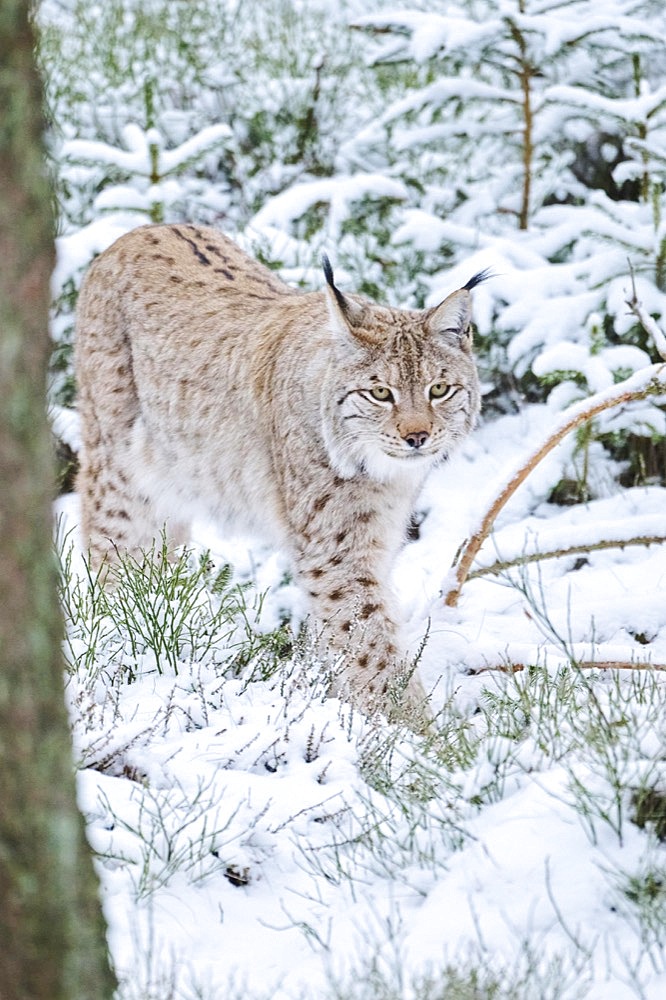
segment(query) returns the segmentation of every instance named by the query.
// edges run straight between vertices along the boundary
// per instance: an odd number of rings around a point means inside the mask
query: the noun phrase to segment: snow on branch
[[[180,170],[194,159],[212,150],[231,136],[229,125],[223,123],[207,126],[175,148],[165,150],[163,137],[157,129],[144,130],[135,124],[131,123],[123,129],[122,137],[127,149],[116,147],[102,141],[70,140],[63,144],[62,155],[65,160],[78,164],[114,167],[126,174],[150,177],[153,167],[153,155],[150,148],[157,150],[159,156],[160,176],[165,176]]]
[[[501,20],[488,18],[481,21],[476,21],[465,16],[445,15],[419,11],[401,11],[397,10],[360,16],[349,25],[354,29],[366,30],[376,35],[393,35],[398,41],[389,41],[375,58],[374,62],[389,61],[405,55],[423,63],[440,52],[469,51],[492,41],[501,26]]]
[[[633,98],[609,98],[583,87],[564,85],[553,85],[545,90],[545,100],[556,104],[567,105],[597,115],[601,113],[611,116],[618,121],[632,123],[646,121],[662,108],[666,100],[666,84],[651,92],[647,92]]]

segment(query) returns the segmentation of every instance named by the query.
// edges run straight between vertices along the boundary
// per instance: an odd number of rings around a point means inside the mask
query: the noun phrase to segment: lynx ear
[[[351,335],[356,337],[358,328],[361,324],[364,310],[358,303],[344,296],[342,292],[335,286],[333,271],[328,257],[324,254],[322,258],[322,266],[327,285],[326,292],[330,318],[333,330],[347,339]]]
[[[425,318],[427,330],[434,336],[452,341],[462,347],[469,347],[471,343],[471,309],[472,305],[471,296],[467,288],[458,290],[450,295],[439,305],[427,311]]]
[[[442,303],[426,312],[425,317],[426,325],[430,333],[436,336],[451,339],[464,349],[470,350],[472,340],[471,325],[472,299],[470,293],[472,289],[491,276],[490,271],[485,270],[473,276],[464,287],[452,293]]]

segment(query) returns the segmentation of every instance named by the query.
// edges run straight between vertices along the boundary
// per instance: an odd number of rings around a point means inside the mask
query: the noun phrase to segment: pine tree
[[[550,394],[551,405],[558,409],[627,375],[652,360],[645,335],[626,308],[630,266],[635,271],[638,296],[655,318],[666,317],[665,270],[666,87],[662,83],[666,62],[666,10],[652,0],[620,0],[600,7],[589,0],[471,0],[442,14],[418,11],[366,15],[356,26],[379,37],[372,59],[379,73],[411,64],[418,82],[357,139],[357,152],[383,158],[392,176],[420,175],[424,186],[414,207],[407,206],[393,240],[446,261],[446,271],[431,273],[432,301],[464,274],[450,265],[464,260],[466,271],[489,267],[499,276],[477,294],[477,312],[488,380],[499,386],[498,403],[503,406],[512,384],[535,400]],[[647,403],[631,421],[632,434],[661,437],[666,429],[664,414],[655,403]],[[620,414],[613,414],[596,429],[609,440],[627,430]]]

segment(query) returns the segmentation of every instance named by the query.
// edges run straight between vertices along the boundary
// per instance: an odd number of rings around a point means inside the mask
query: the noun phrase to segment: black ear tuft
[[[494,277],[495,276],[491,268],[487,268],[476,274],[463,286],[465,290],[470,291],[478,285]]]
[[[322,254],[322,265],[325,278],[327,283],[334,295],[340,310],[347,321],[351,321],[351,312],[349,303],[343,294],[337,287],[334,282],[334,276],[332,267],[329,259],[326,254]]]
[[[334,276],[332,267],[328,257],[324,252],[321,259],[324,275],[327,283],[333,290],[337,291],[334,282]]]

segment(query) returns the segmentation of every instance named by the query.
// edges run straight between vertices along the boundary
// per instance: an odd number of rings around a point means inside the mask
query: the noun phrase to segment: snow
[[[377,61],[393,57],[398,52],[403,55],[407,53],[418,62],[424,62],[441,49],[460,49],[483,42],[494,35],[497,25],[496,21],[485,21],[477,25],[468,18],[451,16],[438,16],[437,14],[395,10],[354,19],[354,26],[370,28],[380,31],[390,25],[407,30],[411,33],[409,40],[401,43],[400,48],[396,50],[392,41],[378,57]]]
[[[98,862],[111,949],[122,979],[172,974],[181,997],[203,982],[214,997],[242,983],[245,996],[269,994],[281,1000],[324,996],[333,982],[360,982],[373,961],[398,964],[405,984],[443,963],[472,959],[507,976],[518,976],[528,940],[537,948],[536,967],[547,982],[549,961],[562,961],[571,996],[624,1000],[637,995],[656,1000],[664,991],[663,955],[625,917],[622,877],[644,866],[654,847],[646,833],[625,821],[620,841],[611,821],[580,813],[581,785],[612,814],[613,796],[593,754],[551,756],[528,738],[522,744],[491,734],[470,767],[455,767],[436,796],[410,811],[400,804],[399,775],[420,752],[407,733],[398,737],[389,766],[399,784],[394,796],[377,791],[366,781],[368,749],[378,728],[327,694],[312,662],[298,663],[273,680],[224,679],[212,661],[203,661],[171,671],[146,664],[132,685],[112,677],[117,667],[109,660],[107,685],[79,676],[69,681],[77,755],[86,766],[79,773],[80,800]],[[579,569],[571,556],[469,581],[458,609],[444,608],[438,591],[457,544],[470,532],[488,493],[488,476],[525,452],[525,420],[537,439],[553,421],[543,407],[483,424],[448,466],[434,472],[421,502],[429,510],[419,540],[404,548],[394,578],[416,646],[429,620],[430,637],[419,670],[436,707],[453,698],[465,729],[494,724],[492,713],[478,720],[485,690],[499,694],[521,683],[490,668],[541,663],[552,685],[558,667],[571,672],[569,661],[666,665],[666,608],[658,584],[666,578],[666,545],[590,552]],[[552,508],[526,483],[526,496],[509,510],[479,564],[585,540],[621,539],[664,531],[665,488],[635,488],[571,509]],[[275,608],[293,600],[296,620],[302,612],[295,589],[285,592],[283,559],[244,540],[217,539],[211,527],[199,526],[197,535],[221,563],[233,556],[241,574],[271,588],[262,605],[268,625],[275,623]],[[74,498],[63,498],[58,510],[72,524],[77,518]],[[538,606],[548,594],[549,626],[539,620]],[[650,736],[639,707],[632,708],[637,727]],[[561,718],[563,733],[576,730],[575,719]],[[640,766],[638,754],[623,770]]]
[[[81,443],[80,421],[77,411],[54,404],[50,406],[48,414],[51,427],[55,437],[70,447],[74,453],[78,453]]]
[[[166,150],[161,153],[162,172],[168,174],[180,169],[189,161],[205,152],[220,145],[231,136],[231,131],[228,125],[222,123],[204,128],[174,149]]]
[[[300,217],[310,208],[320,203],[329,204],[329,240],[339,240],[342,223],[348,217],[351,204],[364,198],[389,198],[401,201],[409,196],[404,183],[387,178],[383,175],[370,173],[364,174],[360,173],[352,176],[338,175],[334,177],[297,184],[273,198],[269,198],[252,220],[250,226],[258,232],[270,227],[279,226],[287,229],[291,221]]]
[[[573,107],[590,109],[597,113],[604,113],[611,119],[615,118],[632,123],[645,122],[661,107],[666,99],[666,86],[662,86],[655,91],[644,93],[634,99],[610,99],[581,88],[560,85],[547,89],[545,98],[556,103],[569,104]],[[617,30],[617,26],[613,26],[613,30]]]

